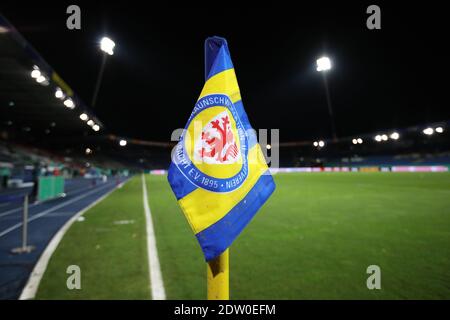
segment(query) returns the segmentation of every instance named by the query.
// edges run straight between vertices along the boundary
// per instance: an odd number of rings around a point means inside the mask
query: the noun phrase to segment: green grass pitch
[[[230,248],[230,292],[233,299],[450,299],[450,173],[300,173],[275,175],[277,190]],[[51,260],[38,292],[37,299],[142,299],[151,298],[149,289],[141,182],[140,177],[136,177],[84,215],[86,220],[74,224],[64,238]],[[169,299],[206,299],[205,265],[200,248],[170,189],[165,176],[147,176],[147,183],[165,289]],[[82,268],[82,290],[69,291],[66,287],[66,266],[77,263]],[[366,286],[368,265],[378,265],[381,269],[381,290],[368,290]],[[114,224],[119,220],[135,220],[130,224]]]

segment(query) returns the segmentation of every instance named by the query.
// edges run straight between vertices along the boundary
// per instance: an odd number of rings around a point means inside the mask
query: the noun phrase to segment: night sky
[[[333,69],[327,74],[335,116],[338,136],[348,136],[450,119],[448,103],[448,82],[446,10],[438,5],[414,6],[407,1],[396,8],[380,2],[382,30],[367,30],[366,25],[368,3],[330,5],[322,1],[316,7],[306,3],[248,7],[236,3],[227,7],[226,2],[216,2],[222,5],[197,7],[173,5],[162,7],[141,1],[99,2],[58,2],[38,3],[1,1],[0,11],[23,35],[86,103],[90,103],[101,61],[98,41],[106,34],[116,42],[115,55],[108,58],[103,81],[94,111],[110,133],[149,140],[169,141],[172,130],[184,126],[203,85],[204,78],[203,43],[208,36],[219,35],[227,39],[238,78],[245,108],[254,128],[279,128],[281,141],[310,140],[331,135],[322,76],[315,70],[315,60],[325,53],[333,60]],[[82,30],[66,29],[66,7],[70,4],[79,4],[82,15]]]

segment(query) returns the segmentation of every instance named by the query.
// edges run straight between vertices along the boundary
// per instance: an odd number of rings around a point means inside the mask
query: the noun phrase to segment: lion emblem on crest
[[[228,164],[236,162],[240,155],[240,151],[236,142],[236,138],[231,126],[229,114],[225,111],[218,115],[203,128],[201,135],[196,144],[195,153],[195,157],[200,161],[212,164]]]

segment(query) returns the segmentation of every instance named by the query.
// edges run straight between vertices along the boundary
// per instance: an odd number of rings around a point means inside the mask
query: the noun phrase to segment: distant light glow
[[[73,100],[69,98],[64,101],[64,105],[68,108],[72,109],[75,108],[75,105],[73,101],[71,101]]]
[[[352,143],[356,145],[358,143],[357,139],[352,139]]]
[[[316,141],[314,141],[313,145],[314,147],[318,147],[318,142]]]
[[[384,141],[387,141],[388,140],[388,136],[386,134],[382,134],[384,135],[381,135],[381,139]]]
[[[88,119],[88,115],[85,113],[81,113],[83,114],[80,114],[79,118],[84,121],[87,121]]]
[[[57,88],[55,92],[55,97],[60,99],[64,97],[64,95],[63,91],[59,88]]]
[[[434,130],[438,133],[443,133],[444,131],[443,127],[438,127]]]
[[[85,153],[88,154],[92,154],[92,150],[90,148],[86,148]]]
[[[123,147],[127,145],[127,141],[123,139],[119,141],[119,145]]]
[[[109,55],[113,55],[113,50],[115,46],[115,43],[111,39],[107,37],[103,37],[101,40],[100,45],[101,50],[109,54]]]
[[[331,62],[329,58],[325,56],[316,60],[317,67],[316,70],[320,72],[330,70],[331,68]]]
[[[269,144],[267,144],[266,147],[269,151],[271,149],[271,145]]]
[[[100,130],[100,126],[96,124],[92,127],[93,130],[97,132],[98,131]]]
[[[430,127],[429,127],[425,129],[424,128],[423,133],[426,135],[432,135],[434,133],[434,129]]]
[[[398,140],[400,136],[398,132],[394,132],[390,134],[390,138],[394,140]]]
[[[319,147],[324,147],[325,146],[325,142],[323,141],[319,141],[318,144]]]
[[[86,123],[90,126],[93,127],[95,124],[93,120],[90,120]]]
[[[363,139],[362,138],[358,138],[357,141],[360,145],[361,144],[363,143]]]
[[[377,135],[376,134],[375,139],[377,142],[381,142],[382,140],[382,136],[381,135]]]

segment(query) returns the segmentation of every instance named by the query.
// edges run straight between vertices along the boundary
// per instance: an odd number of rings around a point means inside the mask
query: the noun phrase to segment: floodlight
[[[320,72],[330,70],[331,68],[331,62],[329,58],[325,56],[316,60],[317,67],[316,70]]]
[[[127,141],[122,139],[122,140],[119,141],[119,145],[122,146],[122,147],[127,145]]]
[[[395,132],[394,132],[390,134],[390,138],[394,140],[398,140],[400,136],[399,133]]]
[[[36,80],[38,83],[42,83],[46,81],[46,78],[42,75],[41,75],[37,77]]]
[[[115,43],[111,39],[107,37],[103,37],[101,40],[100,45],[101,50],[109,54],[109,55],[113,55],[113,50],[115,46]]]
[[[35,79],[39,78],[41,75],[41,74],[40,70],[36,69],[34,69],[31,73],[31,77]]]
[[[443,127],[438,127],[434,130],[438,133],[443,133],[444,130]]]
[[[57,88],[55,92],[55,97],[60,99],[64,97],[64,95],[63,91],[59,88]]]
[[[88,115],[85,113],[81,113],[83,114],[80,114],[79,118],[84,121],[87,121],[88,119]]]
[[[74,101],[73,103],[72,99],[69,98],[65,100],[64,103],[65,106],[71,109],[73,109],[75,106]]]
[[[430,127],[429,127],[425,129],[424,128],[423,133],[426,135],[432,135],[434,133],[434,129]]]
[[[318,144],[319,147],[324,147],[325,143],[324,141],[319,141]]]

